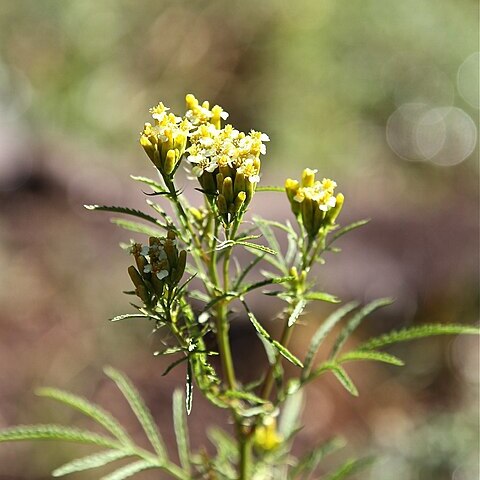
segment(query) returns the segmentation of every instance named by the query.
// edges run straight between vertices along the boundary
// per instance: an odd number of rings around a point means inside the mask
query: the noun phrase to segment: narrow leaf
[[[323,340],[328,334],[342,318],[353,310],[358,306],[358,302],[351,302],[346,304],[329,315],[323,323],[319,327],[312,338],[304,363],[305,365],[304,370],[302,373],[302,379],[307,377],[310,373],[315,356]]]
[[[258,187],[254,190],[257,192],[285,192],[285,188],[284,187],[276,186],[260,186],[262,187]]]
[[[97,445],[112,448],[116,448],[120,447],[119,443],[114,439],[88,431],[66,426],[50,424],[35,425],[19,426],[0,430],[0,442],[11,441],[36,440],[58,440]]]
[[[187,421],[185,414],[185,404],[184,395],[181,390],[175,390],[173,397],[173,414],[174,428],[180,462],[184,470],[190,474],[190,452],[188,432]]]
[[[268,244],[273,251],[279,252],[281,251],[280,246],[271,227],[265,222],[264,221],[257,218],[257,222],[260,230],[265,239],[267,240]]]
[[[480,335],[480,329],[472,326],[456,324],[428,324],[414,327],[406,328],[388,333],[371,339],[358,347],[359,350],[371,350],[397,343],[427,337],[439,335],[448,335],[467,334]]]
[[[138,176],[130,175],[130,179],[131,178],[136,181],[143,183],[151,187],[154,191],[159,192],[168,193],[162,185],[158,182],[149,178],[142,176]]]
[[[247,314],[252,324],[258,333],[260,335],[274,347],[279,353],[296,366],[303,367],[303,365],[301,361],[285,347],[277,341],[272,339],[270,335],[263,326],[262,326],[248,307],[245,302],[242,302],[247,312]]]
[[[301,458],[295,467],[294,466],[290,473],[289,478],[294,479],[298,478],[301,474],[305,478],[309,478],[314,472],[320,463],[327,455],[344,447],[345,443],[342,439],[334,438],[315,448],[305,456]]]
[[[58,477],[77,472],[100,467],[108,464],[112,462],[132,455],[133,454],[120,450],[108,450],[105,451],[74,460],[56,469],[52,473],[52,477]]]
[[[299,317],[305,308],[306,304],[307,304],[306,300],[302,299],[300,299],[293,310],[288,320],[288,327],[292,327],[296,322]]]
[[[299,426],[299,422],[304,402],[304,396],[302,390],[299,390],[293,394],[288,396],[284,404],[281,414],[279,424],[279,432],[287,439],[291,437],[292,433],[296,431]]]
[[[51,388],[41,388],[36,391],[37,396],[46,397],[58,401],[78,410],[102,426],[111,433],[123,443],[127,444],[131,443],[130,437],[120,423],[108,412],[99,406],[84,398],[59,389]]]
[[[397,357],[384,352],[372,351],[365,350],[367,351],[355,351],[349,352],[339,358],[337,362],[341,363],[350,361],[367,360],[377,361],[389,364],[398,366],[402,366],[405,364],[402,360]]]
[[[149,226],[119,218],[113,218],[109,221],[126,230],[144,234],[149,236],[153,236],[157,237],[163,233],[160,230],[149,227]]]
[[[337,365],[332,365],[331,370],[332,372],[342,385],[350,394],[354,396],[358,396],[358,391],[356,387],[353,383],[346,371],[341,367]]]
[[[166,451],[162,439],[151,414],[138,392],[128,378],[120,372],[110,367],[106,367],[104,370],[106,375],[114,381],[126,399],[139,422],[142,426],[148,438],[160,459],[166,459]]]
[[[247,248],[254,249],[273,255],[277,255],[277,251],[263,245],[253,243],[245,241],[235,241],[234,244],[241,245]]]
[[[285,347],[277,341],[273,339],[272,344],[279,352],[279,353],[292,363],[297,366],[301,368],[303,368],[303,363],[292,353]]]
[[[323,301],[331,303],[340,303],[340,299],[337,297],[333,295],[323,292],[313,292],[306,294],[305,297],[308,300],[316,300]]]
[[[329,246],[336,240],[347,233],[353,230],[361,227],[369,223],[371,219],[362,219],[364,220],[357,221],[350,224],[340,229],[334,234],[332,236],[328,245]]]
[[[155,465],[145,460],[141,460],[125,466],[103,477],[99,480],[123,480],[132,476],[138,473],[147,469],[154,468],[158,468],[158,465]]]
[[[121,314],[123,315],[118,315],[110,319],[111,322],[115,322],[133,318],[144,318],[142,319],[148,318],[146,319],[150,318],[149,316],[141,314]]]
[[[187,363],[186,386],[186,393],[185,406],[187,415],[190,415],[192,409],[193,401],[193,375],[192,368],[190,360],[189,359]]]
[[[348,477],[353,474],[358,472],[362,470],[371,464],[373,460],[372,458],[365,458],[361,459],[352,459],[347,461],[337,470],[328,476],[325,480],[342,480]]]
[[[163,226],[158,220],[158,219],[142,211],[125,207],[121,207],[101,205],[83,205],[88,210],[104,211],[116,213],[121,213],[136,217],[150,222],[156,225]]]
[[[363,307],[351,318],[343,329],[340,333],[331,351],[330,358],[335,358],[338,353],[343,346],[346,341],[353,331],[359,326],[363,319],[371,313],[380,308],[387,305],[391,304],[393,300],[389,298],[382,298],[373,301]]]

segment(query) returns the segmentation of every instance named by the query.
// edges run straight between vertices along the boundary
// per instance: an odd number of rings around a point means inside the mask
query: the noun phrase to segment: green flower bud
[[[342,209],[344,201],[344,196],[341,192],[336,195],[336,202],[335,207],[328,211],[326,215],[326,221],[327,221],[329,225],[334,225],[336,220],[340,213]]]
[[[163,172],[161,172],[167,174],[165,175],[170,175],[173,171],[175,168],[177,161],[178,150],[172,150],[172,149],[167,152],[164,164]]]
[[[245,176],[243,173],[237,172],[235,176],[234,185],[234,195],[236,196],[241,192],[245,192],[246,188],[246,182],[249,180],[246,180]]]
[[[241,210],[245,203],[246,198],[246,194],[244,191],[240,191],[236,197],[234,203],[233,208],[233,212],[231,212],[235,214],[237,213]]]
[[[233,185],[232,178],[230,177],[226,177],[223,182],[222,188],[222,192],[228,206],[233,203],[234,198],[233,195]]]
[[[219,212],[222,216],[228,213],[228,208],[226,200],[222,193],[217,196],[217,197],[216,201]]]

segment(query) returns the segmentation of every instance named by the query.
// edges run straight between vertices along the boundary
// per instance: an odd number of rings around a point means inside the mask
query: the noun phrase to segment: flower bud
[[[235,199],[233,207],[233,211],[232,213],[236,214],[241,210],[245,203],[246,197],[246,193],[242,190],[241,193],[240,191]]]
[[[298,181],[288,178],[285,182],[285,187],[286,193],[291,205],[292,211],[296,217],[300,212],[300,203],[293,199],[296,196],[300,186]]]
[[[317,172],[317,170],[313,170],[309,168],[305,168],[302,174],[302,187],[312,187],[314,184],[315,179],[315,175]]]
[[[228,206],[233,203],[234,198],[233,197],[233,183],[231,178],[230,177],[226,177],[223,182],[222,188],[222,192]]]
[[[174,171],[177,161],[178,150],[169,149],[166,155],[166,156],[163,170],[166,175],[169,175]]]
[[[326,221],[327,221],[329,225],[334,225],[336,220],[340,213],[342,209],[344,201],[344,196],[341,192],[336,195],[336,202],[335,207],[328,211],[326,215]]]

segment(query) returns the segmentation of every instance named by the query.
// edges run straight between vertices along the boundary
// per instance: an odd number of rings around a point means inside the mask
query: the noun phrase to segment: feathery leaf
[[[108,450],[102,452],[96,453],[82,458],[76,459],[56,469],[52,473],[52,477],[58,477],[77,472],[100,467],[108,464],[112,462],[132,455],[133,454],[120,450]]]
[[[104,370],[106,375],[114,381],[126,399],[135,415],[142,426],[148,438],[160,459],[164,459],[167,457],[165,448],[162,439],[150,412],[136,389],[127,377],[120,372],[111,367],[106,367]]]
[[[111,433],[123,443],[126,444],[130,444],[131,440],[128,434],[119,422],[108,412],[99,406],[91,402],[84,398],[56,388],[41,388],[36,391],[37,396],[46,397],[63,403],[78,410],[92,419],[102,426]]]

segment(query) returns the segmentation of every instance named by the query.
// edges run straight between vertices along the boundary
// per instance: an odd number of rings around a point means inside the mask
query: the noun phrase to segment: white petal
[[[224,111],[222,111],[220,115],[220,117],[224,120],[226,120],[227,119],[229,115],[228,112]]]
[[[156,274],[157,278],[161,280],[167,277],[169,273],[168,272],[167,270],[162,270]]]
[[[264,133],[262,133],[260,137],[260,140],[265,142],[266,141],[270,141],[270,139],[268,135]]]

